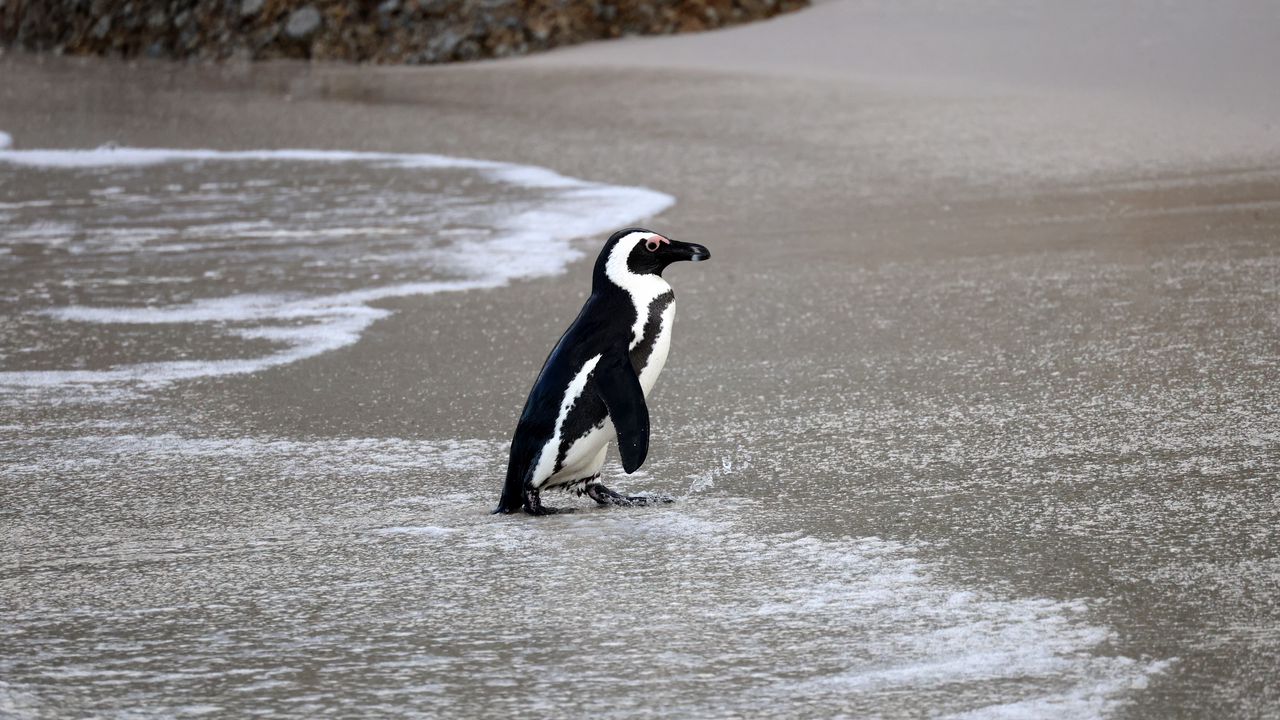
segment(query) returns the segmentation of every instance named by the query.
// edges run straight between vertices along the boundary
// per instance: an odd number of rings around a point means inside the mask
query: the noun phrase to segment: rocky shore
[[[807,5],[809,0],[619,0],[611,3],[582,0],[0,0],[0,45],[63,54],[210,60],[296,58],[394,64],[425,64],[517,55],[590,40],[631,35],[697,32],[769,17]]]

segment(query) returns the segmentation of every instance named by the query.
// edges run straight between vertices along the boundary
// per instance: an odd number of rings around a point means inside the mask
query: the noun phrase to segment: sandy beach
[[[675,204],[642,224],[712,249],[713,261],[669,270],[680,306],[671,357],[649,405],[655,430],[648,463],[628,478],[611,458],[612,487],[677,495],[671,507],[598,511],[582,498],[551,498],[583,512],[556,518],[491,518],[516,417],[545,354],[586,298],[598,237],[575,240],[563,270],[461,291],[385,296],[355,342],[292,363],[95,394],[25,387],[3,394],[3,491],[0,502],[0,714],[27,717],[315,716],[494,717],[523,711],[550,717],[1275,717],[1280,707],[1280,200],[1280,17],[1266,3],[1053,6],[832,2],[770,21],[708,34],[590,44],[520,59],[423,69],[291,64],[208,66],[0,56],[0,126],[17,149],[102,147],[423,153],[543,167],[570,179],[668,194]],[[89,324],[72,346],[90,370],[130,361],[121,326]],[[0,163],[0,203],[37,202],[33,170]],[[59,178],[68,198],[124,183],[105,169]],[[5,355],[4,371],[64,369],[52,352]],[[219,277],[194,275],[181,300],[232,294]],[[315,293],[311,271],[292,270],[269,281],[278,292]],[[37,247],[9,270],[24,279],[60,260]],[[218,341],[194,335],[153,341],[216,355]],[[378,188],[375,171],[326,184],[339,200],[347,180]],[[228,210],[249,219],[268,208],[249,202]],[[10,318],[6,351],[27,346]],[[47,302],[82,303],[64,287]]]

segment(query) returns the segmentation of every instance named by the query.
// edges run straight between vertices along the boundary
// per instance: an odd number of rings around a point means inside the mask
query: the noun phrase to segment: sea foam
[[[584,254],[572,241],[604,233],[662,212],[675,202],[670,195],[643,188],[602,184],[564,176],[546,168],[436,155],[290,149],[233,151],[108,147],[89,150],[0,150],[0,163],[43,173],[73,173],[77,184],[98,186],[53,208],[32,206],[39,196],[6,203],[38,219],[0,223],[2,245],[47,248],[72,258],[98,253],[108,263],[120,258],[188,258],[203,253],[237,253],[243,266],[290,262],[290,292],[277,292],[262,283],[225,295],[137,305],[111,295],[114,301],[57,304],[25,309],[57,322],[102,326],[191,325],[217,329],[230,343],[268,340],[271,350],[263,352],[259,343],[232,358],[140,358],[103,368],[9,368],[0,372],[0,386],[44,388],[124,383],[147,386],[191,378],[249,373],[306,359],[355,343],[372,323],[391,314],[371,303],[398,297],[497,288],[514,280],[556,275]],[[350,191],[338,182],[278,197],[293,204],[284,210],[263,207],[277,216],[255,220],[252,205],[275,186],[295,183],[314,172],[345,173],[334,166],[358,170],[366,180],[363,191]],[[196,169],[191,176],[215,169],[246,168],[233,182],[199,182],[184,188],[147,175],[175,165]],[[383,195],[370,179],[436,172],[432,183],[447,185],[438,193],[403,189],[404,183],[389,178]],[[306,276],[327,264],[356,268],[345,275],[329,267],[329,275],[347,279],[345,284],[308,288]],[[374,272],[352,285],[358,271],[378,264],[401,271],[392,283]],[[308,205],[318,192],[326,196],[323,218]],[[98,210],[92,221],[73,214],[86,205]],[[111,281],[117,285],[146,284],[146,277]],[[421,267],[420,277],[403,277],[405,268]],[[178,207],[162,193],[180,191]],[[493,187],[493,201],[485,204],[483,193]],[[216,284],[218,269],[202,273]],[[467,184],[468,190],[446,187],[450,182]],[[151,278],[182,274],[152,272]],[[386,210],[366,206],[387,202]]]
[[[24,570],[11,607],[0,608],[0,628],[14,628],[13,652],[0,659],[0,675],[32,698],[56,698],[90,716],[128,705],[172,716],[183,703],[225,703],[228,714],[259,707],[292,716],[301,696],[325,708],[366,701],[371,688],[397,688],[393,702],[431,717],[467,717],[477,697],[506,716],[524,709],[617,719],[647,717],[657,696],[675,717],[816,717],[1095,718],[1114,716],[1175,662],[1136,655],[1091,598],[1025,596],[1001,581],[978,578],[926,543],[815,530],[803,512],[782,525],[769,517],[779,503],[705,493],[671,505],[625,512],[588,508],[536,522],[487,514],[502,473],[502,440],[362,438],[303,440],[265,436],[202,438],[179,435],[114,433],[0,443],[15,459],[9,470],[17,508],[41,506],[42,512],[17,512],[12,536]],[[297,669],[319,655],[339,681],[315,690]],[[486,685],[496,655],[512,677],[533,678],[537,688]],[[146,532],[118,521],[149,506]],[[369,660],[370,652],[412,674],[412,682]],[[439,686],[428,703],[407,688],[426,682]],[[74,485],[76,492],[44,496],[44,482]],[[583,686],[610,688],[610,702],[603,704]],[[275,676],[287,684],[265,690],[253,681]],[[66,680],[74,677],[83,694],[67,699]],[[134,582],[140,566],[157,582]]]

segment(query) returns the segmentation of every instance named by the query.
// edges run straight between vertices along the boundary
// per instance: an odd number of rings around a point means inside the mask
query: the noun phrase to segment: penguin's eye
[[[662,236],[654,235],[649,238],[645,243],[646,249],[651,252],[655,252],[660,248],[662,244],[669,244],[670,240]]]

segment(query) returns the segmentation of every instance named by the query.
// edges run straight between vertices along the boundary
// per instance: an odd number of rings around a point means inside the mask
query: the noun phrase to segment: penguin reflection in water
[[[592,293],[576,318],[549,355],[527,399],[512,441],[506,479],[496,513],[512,513],[521,509],[535,516],[558,511],[541,503],[540,492],[553,488],[578,491],[602,505],[643,505],[649,498],[624,496],[602,485],[600,475],[609,442],[616,435],[623,468],[628,475],[640,467],[646,458],[650,433],[647,399],[667,359],[675,311],[674,292],[660,274],[672,263],[686,260],[701,261],[711,256],[702,245],[674,241],[644,228],[626,228],[611,235],[594,266]]]

